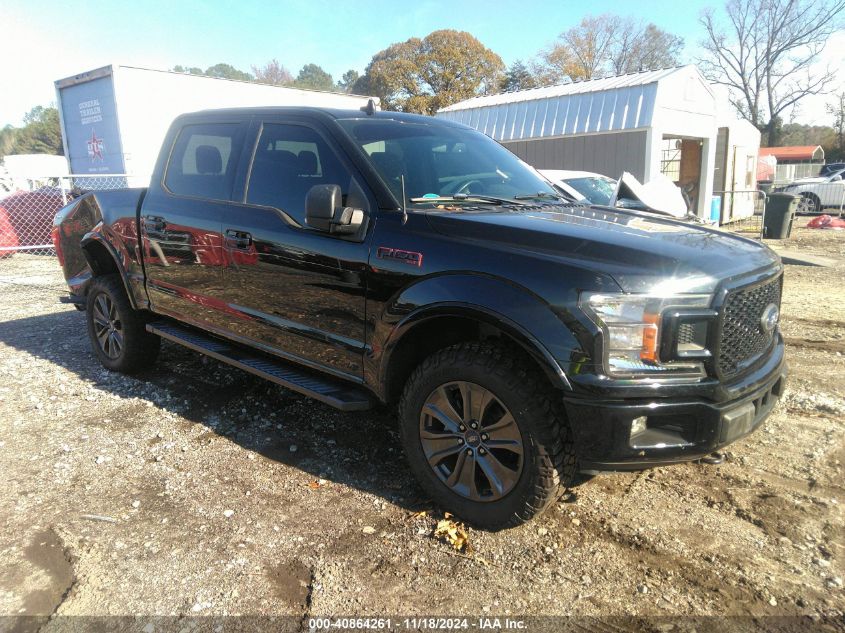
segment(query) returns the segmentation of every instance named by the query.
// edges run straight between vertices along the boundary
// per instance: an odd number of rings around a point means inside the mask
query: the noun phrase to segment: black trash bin
[[[763,238],[768,239],[787,239],[790,235],[800,196],[786,193],[773,193],[768,196],[765,208]]]

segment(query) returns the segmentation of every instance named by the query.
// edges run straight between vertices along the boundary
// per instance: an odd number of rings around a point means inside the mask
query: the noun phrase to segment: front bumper
[[[783,355],[783,345],[781,341],[766,364],[724,392],[741,395],[719,402],[687,397],[659,398],[659,389],[653,398],[622,399],[566,397],[564,401],[569,421],[576,440],[582,471],[631,470],[698,459],[756,430],[768,416],[785,389],[787,370]],[[632,420],[646,417],[645,428],[632,435]]]

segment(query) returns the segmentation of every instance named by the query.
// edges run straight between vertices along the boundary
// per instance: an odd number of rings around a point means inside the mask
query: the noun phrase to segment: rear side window
[[[305,224],[305,199],[309,190],[315,185],[334,184],[340,186],[344,197],[349,193],[352,177],[332,149],[314,129],[300,125],[264,124],[256,149],[247,191],[247,202],[281,209],[300,224]]]
[[[213,124],[188,125],[181,130],[174,146],[166,172],[165,185],[169,191],[175,194],[219,200],[229,200],[236,163],[236,143],[240,125],[235,123]]]

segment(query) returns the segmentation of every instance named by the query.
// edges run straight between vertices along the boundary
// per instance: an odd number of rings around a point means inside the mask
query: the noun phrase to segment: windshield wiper
[[[549,192],[539,192],[532,194],[521,194],[514,196],[514,200],[521,200],[540,199],[549,198],[559,200],[565,200],[564,196],[557,194]]]
[[[450,196],[424,197],[410,198],[410,201],[416,203],[452,203],[456,202],[483,203],[496,205],[509,204],[514,203],[511,199],[492,196],[471,194],[459,194],[461,193]]]

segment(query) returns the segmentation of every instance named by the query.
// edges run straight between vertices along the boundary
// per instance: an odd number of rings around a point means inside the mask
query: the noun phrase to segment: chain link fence
[[[768,197],[763,190],[741,190],[717,191],[713,194],[720,199],[720,214],[719,225],[725,230],[756,239],[762,239],[763,224],[766,204]]]
[[[0,292],[4,298],[13,293],[26,293],[59,295],[65,290],[64,278],[56,257],[51,235],[54,216],[61,208],[87,191],[109,190],[127,187],[127,175],[75,175],[58,177],[42,176],[15,180],[14,191],[7,191],[12,187],[0,188]]]
[[[777,189],[768,194],[759,190],[735,191],[718,191],[713,194],[719,197],[721,202],[721,217],[720,224],[723,229],[757,239],[762,239],[766,205],[771,194],[784,193],[799,196],[797,214],[824,214],[845,216],[845,181],[834,181],[832,182],[795,184]]]
[[[822,163],[800,163],[798,164],[777,164],[775,168],[774,182],[776,186],[788,183],[801,178],[809,178],[818,176]]]

